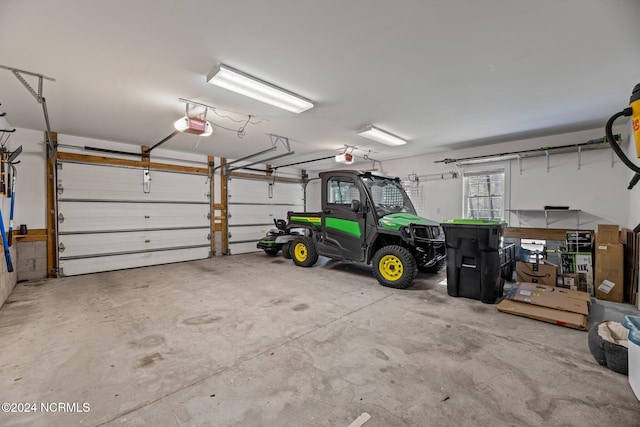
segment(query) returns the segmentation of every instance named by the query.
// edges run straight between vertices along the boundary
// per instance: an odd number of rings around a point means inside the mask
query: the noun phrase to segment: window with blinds
[[[493,220],[502,221],[504,217],[505,175],[504,169],[495,169],[493,170],[463,172],[463,179],[464,205],[464,218],[472,219]]]

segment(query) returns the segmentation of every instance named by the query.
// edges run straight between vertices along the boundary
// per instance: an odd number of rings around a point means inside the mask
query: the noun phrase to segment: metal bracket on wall
[[[545,152],[546,156],[546,169],[547,173],[548,173],[550,169],[549,152],[550,151],[547,151]]]
[[[51,130],[46,103],[46,99],[42,96],[43,86],[43,80],[48,80],[53,82],[57,81],[54,78],[48,77],[38,73],[35,73],[11,67],[0,65],[0,69],[5,69],[11,71],[12,73],[23,85],[42,107],[45,120],[47,136],[48,155],[49,159],[53,157],[53,152],[54,144],[52,141]],[[22,74],[37,77],[38,79],[38,88],[37,93],[22,75]]]
[[[519,174],[522,175],[522,157],[519,156],[518,158]]]
[[[283,146],[288,150],[286,151],[291,151],[290,146],[289,139],[286,137],[281,136],[272,134],[266,134],[270,137],[271,141],[273,147],[276,147],[279,142],[283,144]]]
[[[581,163],[582,147],[580,146],[578,146],[578,170],[582,169],[581,168]]]
[[[150,170],[148,169],[144,169],[143,172],[143,192],[146,194],[150,193],[150,180],[151,182],[150,174]]]

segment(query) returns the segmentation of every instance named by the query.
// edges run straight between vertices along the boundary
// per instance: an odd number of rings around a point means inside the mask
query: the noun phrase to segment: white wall
[[[15,213],[14,213],[16,228],[21,224],[26,224],[29,229],[41,229],[46,228],[46,150],[44,144],[44,132],[18,128],[9,141],[11,152],[22,145],[24,151],[16,160],[21,162],[16,167],[18,176],[16,186]]]
[[[629,194],[626,188],[627,169],[616,157],[612,168],[611,149],[597,150],[582,151],[580,169],[578,169],[578,153],[550,154],[549,171],[547,171],[546,156],[522,159],[522,174],[516,160],[478,165],[472,168],[504,166],[507,173],[507,192],[506,209],[542,209],[544,205],[561,205],[580,210],[580,229],[594,229],[598,223],[607,222],[628,225]],[[444,158],[460,158],[553,146],[576,144],[599,138],[605,134],[603,128],[589,131],[577,132],[492,145],[479,148],[454,151],[383,163],[384,171],[391,175],[405,176],[409,173],[426,174],[448,172],[457,168],[452,164],[433,163]],[[462,217],[462,179],[451,180],[429,181],[424,183],[424,216],[438,220]],[[513,213],[505,218],[511,226],[536,227],[547,227],[543,212],[517,215]],[[577,226],[576,215],[568,213],[550,213],[549,228],[573,228]],[[624,126],[616,129],[616,133],[621,133],[627,146],[629,137],[628,127]]]
[[[520,173],[517,160],[473,166],[474,169],[503,165],[507,172],[508,199],[506,207],[512,209],[542,209],[544,205],[561,205],[580,210],[580,229],[595,229],[598,223],[613,223],[634,227],[640,219],[640,195],[635,201],[636,207],[630,221],[630,192],[626,188],[629,178],[627,169],[616,157],[612,167],[611,149],[583,151],[581,158],[581,166],[579,170],[577,148],[575,153],[550,154],[550,168],[547,173],[545,156],[522,159],[522,175]],[[604,136],[604,127],[593,130],[554,135],[548,137],[528,139],[475,148],[445,152],[383,162],[381,171],[387,175],[406,179],[409,174],[425,175],[436,174],[448,175],[449,171],[459,171],[454,164],[433,163],[446,158],[461,158],[553,146],[583,143]],[[457,179],[429,180],[423,179],[423,211],[425,217],[439,221],[462,217],[462,178]],[[520,223],[515,213],[506,217],[511,226],[547,227],[544,213],[520,214]],[[566,213],[549,214],[549,228],[577,228],[576,214]],[[616,127],[615,132],[623,135],[623,147],[629,146],[629,127],[625,125]],[[351,169],[368,168],[371,164],[355,163]]]

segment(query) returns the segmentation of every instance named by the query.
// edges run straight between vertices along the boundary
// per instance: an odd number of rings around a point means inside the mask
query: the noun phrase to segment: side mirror
[[[358,212],[360,209],[360,201],[356,199],[353,199],[351,203],[350,209],[354,212]]]

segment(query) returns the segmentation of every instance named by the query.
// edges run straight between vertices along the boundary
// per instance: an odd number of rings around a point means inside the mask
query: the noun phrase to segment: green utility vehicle
[[[285,230],[297,230],[297,234],[286,247],[295,264],[304,267],[309,267],[315,264],[320,255],[335,259],[372,264],[374,276],[382,285],[395,288],[406,288],[410,286],[419,270],[434,273],[441,269],[445,261],[445,243],[438,223],[417,216],[414,207],[399,180],[375,175],[370,172],[340,170],[321,173],[322,212],[289,212]]]

